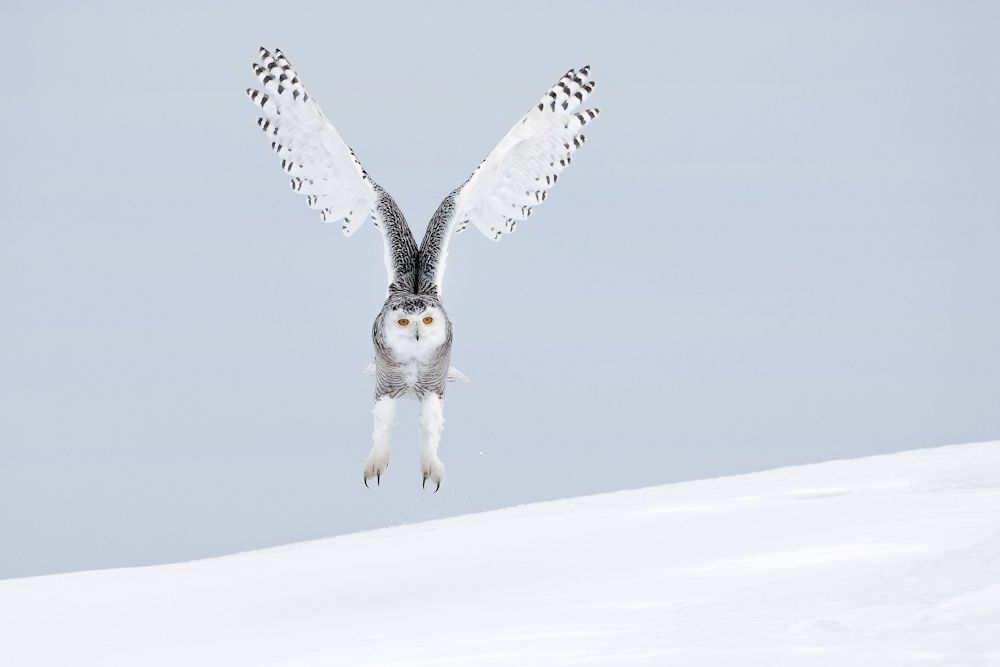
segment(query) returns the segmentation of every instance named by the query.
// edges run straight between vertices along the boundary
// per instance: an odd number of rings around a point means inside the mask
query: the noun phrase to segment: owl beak
[[[415,333],[415,337],[417,341],[419,341],[420,335],[419,330],[416,330]]]

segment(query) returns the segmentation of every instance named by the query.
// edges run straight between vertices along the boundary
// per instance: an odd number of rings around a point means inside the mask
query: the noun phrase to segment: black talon
[[[365,488],[369,488],[367,482],[367,476],[365,476],[364,479],[364,485],[367,487]]]
[[[426,483],[427,477],[425,476],[423,477],[422,488],[426,488]]]
[[[437,492],[440,488],[440,482],[438,482],[436,487],[434,493],[438,493]]]
[[[377,476],[377,485],[381,486],[380,485],[380,473],[378,473]]]

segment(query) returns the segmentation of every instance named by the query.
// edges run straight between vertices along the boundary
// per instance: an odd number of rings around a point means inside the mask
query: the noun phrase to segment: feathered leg
[[[443,397],[435,392],[430,392],[421,399],[419,423],[421,439],[421,468],[424,487],[428,478],[436,484],[435,492],[439,489],[444,477],[444,467],[437,454],[443,428]]]
[[[368,486],[368,480],[374,477],[379,485],[381,475],[385,470],[389,462],[391,431],[395,423],[396,409],[396,399],[389,396],[383,396],[376,399],[374,410],[374,425],[373,438],[374,442],[364,467],[364,478],[365,486]]]

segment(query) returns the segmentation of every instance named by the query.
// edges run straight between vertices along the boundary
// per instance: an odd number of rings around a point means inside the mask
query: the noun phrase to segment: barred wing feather
[[[353,234],[371,214],[382,234],[390,289],[412,289],[416,271],[417,248],[409,228],[391,197],[371,180],[355,154],[324,115],[318,104],[306,91],[299,76],[279,48],[272,53],[260,47],[261,63],[251,66],[260,83],[260,89],[247,89],[248,98],[264,113],[256,122],[270,140],[272,149],[279,158],[281,167],[289,176],[292,190],[305,195],[308,207],[319,211],[324,222],[342,221],[342,231],[347,236]]]
[[[582,106],[596,85],[590,78],[590,66],[569,70],[510,130],[461,187],[447,197],[431,220],[420,249],[420,291],[440,292],[450,237],[463,231],[470,222],[490,240],[499,241],[503,235],[514,232],[518,222],[531,216],[533,208],[545,201],[548,190],[554,186],[586,139],[581,130],[600,115],[599,109]]]
[[[514,232],[517,222],[530,216],[534,207],[545,201],[547,192],[571,162],[573,153],[587,140],[580,130],[599,115],[599,109],[582,109],[581,106],[596,85],[589,78],[590,66],[567,72],[507,134],[480,165],[457,195],[455,213],[459,232],[471,221],[490,240],[499,240],[502,234]]]

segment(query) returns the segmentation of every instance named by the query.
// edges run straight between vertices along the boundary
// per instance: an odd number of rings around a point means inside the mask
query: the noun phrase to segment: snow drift
[[[524,506],[187,563],[0,581],[0,662],[4,665],[667,665],[1000,665],[1000,442],[906,452]]]

